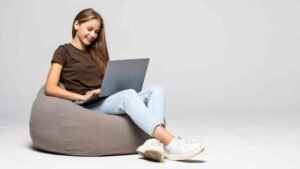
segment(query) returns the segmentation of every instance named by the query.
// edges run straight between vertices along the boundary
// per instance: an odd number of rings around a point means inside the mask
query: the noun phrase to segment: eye
[[[91,26],[87,26],[87,30],[91,31],[95,29]]]

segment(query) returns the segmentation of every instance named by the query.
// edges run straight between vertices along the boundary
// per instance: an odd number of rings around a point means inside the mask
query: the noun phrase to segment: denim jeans
[[[91,111],[100,113],[104,113],[112,115],[117,114],[127,114],[140,128],[151,136],[153,136],[153,132],[156,126],[160,124],[164,124],[165,117],[164,113],[165,109],[165,98],[163,88],[159,86],[152,86],[144,89],[138,93],[135,90],[131,89],[124,90],[114,94],[108,97],[104,100],[96,103],[88,107]]]

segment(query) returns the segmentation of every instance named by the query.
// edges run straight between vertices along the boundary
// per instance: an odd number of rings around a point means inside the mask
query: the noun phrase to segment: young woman
[[[72,27],[72,41],[58,47],[53,56],[46,84],[45,91],[47,95],[75,101],[85,101],[97,95],[101,92],[101,83],[103,78],[106,65],[109,60],[105,37],[104,24],[102,17],[90,7],[79,12],[75,18]],[[110,96],[104,100],[86,108],[98,113],[117,114],[127,114],[139,127],[154,138],[148,140],[142,145],[136,151],[145,158],[158,161],[162,161],[165,157],[171,160],[185,160],[193,157],[201,153],[204,149],[200,144],[193,142],[189,142],[173,135],[164,128],[164,93],[162,88],[158,86],[155,86],[145,89],[138,93],[132,89],[124,90]],[[64,83],[65,89],[59,87],[59,82]]]

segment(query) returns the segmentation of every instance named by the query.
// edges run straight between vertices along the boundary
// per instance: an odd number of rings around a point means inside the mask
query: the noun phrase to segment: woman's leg
[[[157,120],[160,118],[155,118],[150,110],[151,108],[152,110],[156,109],[163,110],[154,106],[157,103],[151,101],[151,97],[144,97],[141,91],[141,95],[137,94],[133,89],[128,89],[117,93],[107,98],[103,101],[90,107],[91,110],[97,112],[101,112],[109,114],[123,114],[127,113],[136,124],[143,130],[150,135],[156,138],[165,145],[166,153],[168,159],[173,160],[183,160],[191,158],[196,155],[202,152],[204,149],[200,144],[187,142],[178,137],[174,138],[174,136],[167,131],[162,125],[161,120]],[[158,157],[160,156],[155,157],[151,155],[151,152],[156,151],[155,147],[150,147],[153,145],[151,140],[149,148],[146,143],[138,148],[146,147],[143,151],[143,155],[148,158],[160,161],[162,159]],[[145,102],[147,103],[143,102],[141,98],[150,98]],[[164,149],[163,148],[157,153],[163,154]],[[161,117],[160,115],[156,117]]]
[[[156,126],[153,132],[153,137],[157,139],[162,143],[164,144],[162,145],[168,145],[171,141],[172,140],[176,137],[173,135],[165,129],[162,125],[158,125],[157,128]]]
[[[144,157],[149,159],[159,161],[163,161],[164,154],[166,153],[167,158],[171,160],[185,160],[193,157],[202,152],[204,149],[200,144],[196,143],[192,143],[183,139],[179,137],[175,137],[165,129],[163,125],[157,125],[153,132],[153,137],[157,138],[148,140],[142,145],[138,147],[137,152]],[[154,86],[149,88],[143,89],[139,94],[142,99],[146,105],[151,111],[157,120],[164,124],[164,117],[165,119],[164,110],[164,106],[165,102],[164,93],[162,88],[158,86]],[[164,146],[160,145],[163,144]]]
[[[153,132],[156,126],[162,124],[159,120],[154,117],[152,112],[150,110],[145,104],[135,90],[129,89],[128,90],[124,90],[120,92],[116,93],[112,95],[107,98],[102,102],[97,103],[88,108],[95,112],[100,112],[110,114],[128,114],[129,117],[143,130],[150,135],[153,136]]]
[[[142,90],[142,91],[138,93],[144,102],[145,104],[150,110],[153,114],[156,119],[162,124],[164,124],[165,116],[165,97],[163,88],[159,86],[152,86]],[[158,125],[154,130],[152,136],[156,138],[161,141],[164,145],[166,145],[175,137],[165,129],[164,126]]]
[[[138,93],[142,100],[145,104],[150,110],[156,120],[160,122],[162,124],[164,124],[165,120],[165,97],[163,88],[159,86],[152,86],[147,88],[146,88],[141,91]]]

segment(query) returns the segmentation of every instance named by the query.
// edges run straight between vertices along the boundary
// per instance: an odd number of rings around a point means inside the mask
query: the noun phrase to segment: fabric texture
[[[33,103],[31,112],[30,123],[30,134],[33,142],[33,146],[39,149],[46,151],[62,154],[84,156],[96,156],[120,154],[129,154],[136,153],[136,148],[151,137],[143,131],[126,115],[110,115],[103,113],[96,113],[75,104],[71,101],[45,95],[45,89],[43,86],[39,91],[37,96]]]
[[[102,83],[103,77],[103,73],[100,73],[97,63],[93,60],[91,55],[87,51],[79,49],[69,43],[59,46],[55,51],[52,58],[51,63],[57,63],[63,66],[61,75],[60,80],[64,85],[67,90],[73,92],[77,93],[84,94],[88,91],[95,89],[100,88]]]

